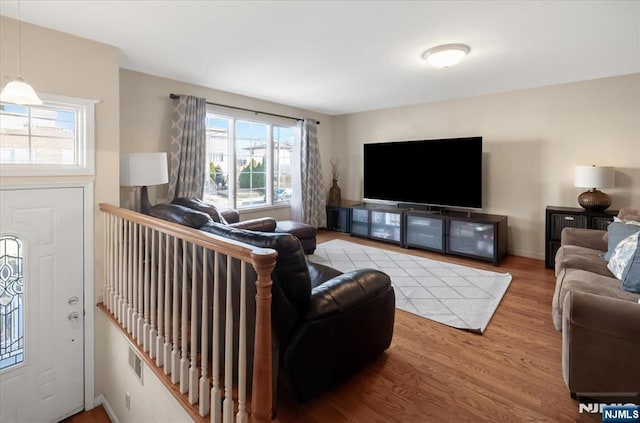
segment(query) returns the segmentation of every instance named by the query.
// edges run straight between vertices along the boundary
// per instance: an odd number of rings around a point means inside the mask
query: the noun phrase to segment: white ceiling
[[[519,1],[226,1],[84,0],[20,0],[21,20],[119,47],[121,67],[333,115],[458,98],[640,72],[640,1]],[[419,57],[425,49],[444,43],[466,43],[472,51],[460,65],[444,70],[427,67]],[[17,0],[0,0],[0,14],[17,17]]]

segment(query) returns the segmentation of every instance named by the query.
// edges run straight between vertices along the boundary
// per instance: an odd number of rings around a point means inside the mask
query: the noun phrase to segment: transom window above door
[[[94,173],[94,101],[67,97],[53,96],[42,94],[43,105],[29,106],[0,102],[0,174],[5,176],[90,175]]]
[[[294,121],[283,119],[253,119],[240,115],[232,115],[209,111],[206,118],[207,144],[207,164],[204,200],[212,203],[221,208],[246,209],[282,205],[288,205],[292,191],[292,153],[300,134],[300,126]]]

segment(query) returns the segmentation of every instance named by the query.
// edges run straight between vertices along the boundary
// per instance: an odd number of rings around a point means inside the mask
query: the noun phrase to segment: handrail
[[[252,261],[252,255],[262,255],[269,256],[277,252],[273,249],[257,247],[217,235],[205,232],[182,225],[105,203],[100,203],[99,207],[101,211],[127,220],[144,226],[151,227],[155,230],[166,234],[175,236],[184,240],[209,249],[214,249],[226,255],[245,261]]]
[[[101,202],[99,208],[105,215],[105,281],[104,308],[112,314],[115,322],[122,327],[152,360],[155,356],[157,367],[162,367],[172,383],[179,383],[180,388],[171,393],[187,397],[178,400],[182,405],[198,403],[197,408],[199,415],[204,416],[211,412],[211,422],[232,422],[233,400],[230,372],[233,339],[229,335],[234,312],[230,294],[232,289],[231,266],[232,260],[239,260],[241,264],[240,282],[239,327],[240,344],[239,357],[238,422],[270,422],[272,414],[272,394],[271,275],[276,263],[277,251],[258,247]],[[253,366],[251,412],[248,416],[245,407],[245,384],[246,340],[251,334],[246,333],[246,274],[244,264],[251,264],[255,273],[255,327],[253,349]],[[222,343],[225,348],[226,371],[224,391],[225,413],[219,413],[221,394],[216,354],[212,361],[213,387],[208,378],[208,347],[221,352],[220,340],[214,331],[223,323],[220,311],[226,314],[226,338]],[[227,281],[221,281],[216,271],[207,274],[207,255],[205,251],[211,252],[217,269],[220,255],[227,256]],[[205,327],[210,316],[208,303],[212,309],[214,336],[210,341]],[[218,285],[227,290],[227,304],[223,306],[218,300]],[[192,252],[191,277],[187,277],[187,249]],[[202,273],[198,272],[195,259],[200,248],[202,255]],[[201,333],[202,352],[198,353],[197,333]],[[202,308],[198,309],[196,294],[200,288]],[[178,246],[182,249],[180,270],[178,260]],[[178,302],[178,287],[183,293],[182,301]],[[186,297],[186,289],[191,289],[191,300]],[[208,292],[207,285],[213,283],[213,292]],[[170,255],[174,262],[170,267]]]

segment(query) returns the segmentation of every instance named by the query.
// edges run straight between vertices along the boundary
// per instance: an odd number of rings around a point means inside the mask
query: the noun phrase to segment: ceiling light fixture
[[[18,1],[18,15],[17,24],[18,46],[18,75],[14,80],[6,84],[0,93],[0,101],[22,105],[43,105],[42,101],[38,96],[33,88],[21,78],[21,53],[20,8],[20,1]]]
[[[422,57],[426,62],[432,66],[439,68],[447,68],[460,62],[470,51],[470,47],[464,44],[445,44],[447,45],[442,45],[431,48],[422,53]]]

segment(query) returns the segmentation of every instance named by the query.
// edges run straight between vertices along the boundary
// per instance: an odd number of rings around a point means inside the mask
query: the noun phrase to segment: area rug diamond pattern
[[[313,255],[308,256],[309,260],[333,267],[343,272],[363,268],[373,268],[387,273],[391,278],[396,296],[396,308],[457,328],[482,333],[486,328],[512,279],[510,273],[500,273],[453,264],[358,244],[342,240],[332,240],[318,245]]]

